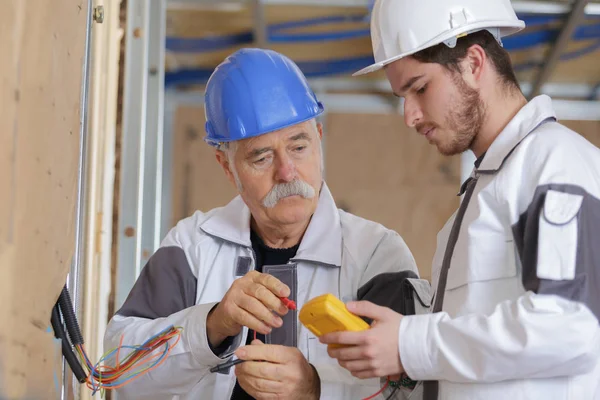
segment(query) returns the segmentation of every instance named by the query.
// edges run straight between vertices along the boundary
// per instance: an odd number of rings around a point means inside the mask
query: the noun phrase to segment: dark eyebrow
[[[400,93],[404,93],[410,89],[414,84],[417,81],[423,77],[425,76],[423,75],[418,75],[420,76],[416,76],[409,79],[406,84],[402,86]],[[394,95],[397,97],[402,97],[402,96],[394,92]]]

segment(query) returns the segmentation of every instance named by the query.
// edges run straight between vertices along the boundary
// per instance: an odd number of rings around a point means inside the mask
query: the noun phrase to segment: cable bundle
[[[72,303],[67,288],[64,287],[58,300],[52,311],[51,323],[55,333],[55,337],[61,339],[63,355],[77,379],[81,383],[85,383],[94,393],[108,389],[116,389],[160,366],[180,340],[182,328],[170,326],[149,339],[141,345],[127,346],[122,345],[123,339],[122,335],[119,347],[106,353],[95,365],[91,363],[86,353],[82,336],[73,310]],[[120,363],[119,357],[121,349],[133,349]],[[116,357],[113,367],[104,365],[104,361]],[[79,355],[79,361],[72,350],[71,343]],[[156,349],[164,348],[162,352],[152,354]],[[176,338],[173,343],[168,343],[172,338]],[[83,370],[82,364],[86,367],[87,372]],[[65,324],[68,332],[68,338],[65,330]]]
[[[87,387],[93,390],[93,395],[99,390],[119,388],[137,378],[161,365],[166,359],[172,349],[176,346],[180,339],[181,327],[176,327],[170,326],[148,340],[141,345],[137,346],[122,346],[123,337],[121,337],[121,342],[119,347],[108,352],[102,357],[96,365],[92,364],[86,354],[83,344],[79,344],[75,346],[82,362],[86,367],[89,373],[86,380]],[[121,349],[133,349],[120,363],[119,354]],[[114,367],[106,365],[102,365],[105,361],[115,357]],[[153,352],[164,346],[163,352],[152,355]],[[168,340],[175,338],[177,339],[171,345]]]

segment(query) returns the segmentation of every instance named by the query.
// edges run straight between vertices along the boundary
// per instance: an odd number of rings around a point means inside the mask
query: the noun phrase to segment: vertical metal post
[[[178,103],[172,91],[165,92],[164,115],[164,119],[163,124],[164,128],[163,141],[163,151],[162,158],[163,162],[162,173],[162,186],[161,217],[161,225],[160,230],[161,238],[165,236],[173,225],[172,216],[172,175],[173,167],[172,163],[173,157],[174,125],[175,114],[178,106]]]
[[[77,180],[77,191],[75,237],[74,256],[66,284],[71,296],[75,314],[78,320],[82,320],[81,308],[83,296],[80,291],[84,273],[85,247],[87,190],[86,181],[87,177],[89,152],[88,137],[88,112],[90,77],[91,37],[93,19],[93,0],[87,0],[86,29],[82,73],[80,115],[80,121],[79,166]],[[63,360],[63,384],[61,396],[64,400],[72,390],[72,398],[76,400],[80,398],[80,384],[73,376],[67,364]]]
[[[122,149],[117,268],[115,308],[120,308],[136,280],[142,268],[160,243],[161,233],[161,211],[163,175],[162,168],[164,116],[164,69],[166,26],[166,0],[128,0],[124,89]]]
[[[268,36],[266,20],[265,11],[264,0],[252,0],[254,15],[254,30],[253,28],[255,46],[261,48],[267,48],[268,42]]]
[[[164,89],[164,74],[166,34],[166,0],[151,0],[150,7],[148,39],[149,43],[148,51],[146,132],[146,144],[144,158],[143,204],[142,221],[143,230],[138,232],[141,236],[141,250],[140,263],[136,271],[136,277],[160,243],[161,237],[161,212],[163,169]]]
[[[121,159],[118,234],[117,277],[116,282],[115,309],[120,308],[135,280],[140,267],[141,257],[141,242],[145,147],[148,77],[148,62],[150,2],[143,0],[128,0],[127,11],[126,44],[123,107],[123,121]]]

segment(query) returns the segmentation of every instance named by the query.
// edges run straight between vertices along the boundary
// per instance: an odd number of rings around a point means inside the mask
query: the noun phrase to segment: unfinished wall
[[[421,276],[430,279],[431,261],[434,253],[437,233],[459,204],[456,194],[460,185],[460,157],[441,157],[435,148],[414,131],[405,127],[402,115],[380,115],[332,114],[327,117],[325,137],[326,179],[339,206],[362,217],[376,221],[398,232],[406,242],[415,257]]]
[[[205,121],[203,108],[193,107],[181,107],[176,111],[174,131],[172,177],[173,199],[173,223],[192,214],[197,210],[206,211],[226,204],[238,194],[235,189],[228,181],[225,174],[216,159],[214,149],[204,142],[205,131],[204,127]]]
[[[60,352],[55,347],[52,334],[48,330],[51,309],[66,279],[73,254],[79,135],[79,110],[86,23],[86,3],[63,0],[44,2],[29,0],[4,0],[0,20],[0,47],[4,53],[0,67],[0,322],[0,398],[56,399],[59,379],[55,374]]]

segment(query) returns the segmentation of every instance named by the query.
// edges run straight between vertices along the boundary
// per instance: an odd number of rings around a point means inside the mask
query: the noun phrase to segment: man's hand
[[[384,377],[392,375],[399,375],[404,372],[399,355],[398,333],[401,320],[403,316],[386,307],[382,307],[366,301],[348,303],[347,308],[351,313],[373,319],[371,329],[359,332],[336,332],[324,335],[319,340],[325,344],[342,344],[347,346],[336,348],[328,345],[328,353],[332,358],[336,358],[341,366],[349,371],[353,376],[363,379],[378,377]]]
[[[288,297],[290,293],[290,288],[273,276],[255,271],[251,271],[243,277],[236,280],[227,292],[222,300],[211,312],[207,318],[207,334],[211,345],[218,347],[227,337],[238,335],[244,326],[263,334],[269,334],[273,327],[280,327],[283,323],[280,317],[271,313],[274,311],[282,316],[289,312],[287,308],[278,297]]]
[[[239,348],[235,353],[238,358],[249,361],[236,365],[235,372],[240,386],[249,394],[257,400],[270,399],[284,399],[288,400],[305,399],[320,399],[320,380],[316,371],[308,362],[298,348],[275,345],[266,345],[258,340],[254,340],[251,345]]]

